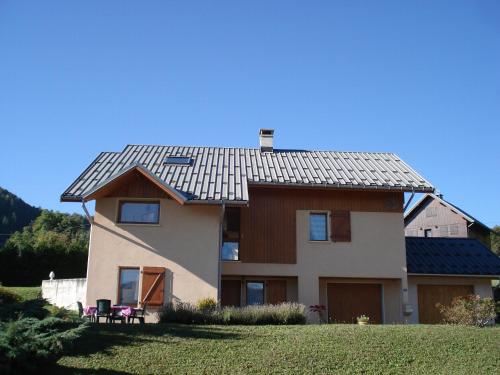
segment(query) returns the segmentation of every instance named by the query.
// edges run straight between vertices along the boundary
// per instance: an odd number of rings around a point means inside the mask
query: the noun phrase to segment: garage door
[[[366,315],[370,317],[370,322],[378,324],[382,323],[382,286],[378,284],[329,283],[327,287],[328,311],[329,321],[336,323],[355,323],[358,316],[362,315]]]
[[[460,296],[466,296],[474,293],[473,285],[418,285],[419,322],[425,324],[435,324],[442,323],[442,316],[435,304],[439,303],[443,305],[450,305],[453,299]]]

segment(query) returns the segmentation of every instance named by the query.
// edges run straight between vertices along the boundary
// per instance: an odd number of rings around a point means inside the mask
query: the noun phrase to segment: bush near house
[[[206,304],[198,304],[198,307],[188,303],[178,303],[165,306],[159,314],[160,323],[204,324],[252,325],[261,325],[268,324],[272,325],[295,324],[305,324],[306,320],[305,310],[305,306],[297,303],[285,303],[277,305],[261,305],[241,307],[228,307],[208,309],[204,308]]]
[[[438,307],[446,323],[451,324],[469,325],[473,326],[482,327],[493,323],[496,316],[495,303],[491,298],[482,298],[477,295],[471,295],[464,297],[458,297],[453,300],[451,306],[444,306],[438,303]]]
[[[87,327],[85,323],[69,323],[54,317],[41,320],[33,318],[26,318],[14,321],[6,322],[0,322],[0,374],[40,373],[43,367],[48,364],[57,360],[62,354],[83,332]]]

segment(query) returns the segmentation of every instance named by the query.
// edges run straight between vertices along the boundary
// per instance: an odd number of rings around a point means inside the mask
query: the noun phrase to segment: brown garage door
[[[240,306],[241,296],[241,280],[221,280],[221,306]]]
[[[355,323],[358,316],[362,315],[366,315],[370,317],[370,323],[374,323],[378,324],[382,323],[382,288],[380,284],[362,284],[338,283],[336,284],[328,284],[327,288],[328,306],[328,314],[330,322],[341,323]]]
[[[473,285],[418,285],[419,322],[426,324],[435,324],[442,323],[442,316],[441,314],[436,306],[439,303],[443,305],[450,305],[453,299],[460,296],[464,296],[473,294]]]

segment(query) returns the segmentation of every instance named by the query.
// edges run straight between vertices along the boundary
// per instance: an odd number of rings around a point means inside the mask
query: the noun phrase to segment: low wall
[[[65,279],[43,280],[42,283],[42,297],[46,299],[51,303],[59,307],[62,307],[73,310],[77,310],[77,300],[85,304],[86,284],[86,278],[79,278],[77,279]]]

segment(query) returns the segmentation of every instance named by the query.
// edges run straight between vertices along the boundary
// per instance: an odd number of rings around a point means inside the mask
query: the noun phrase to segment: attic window
[[[164,163],[166,164],[173,165],[184,165],[189,166],[193,164],[193,159],[189,157],[169,156],[165,159]]]

